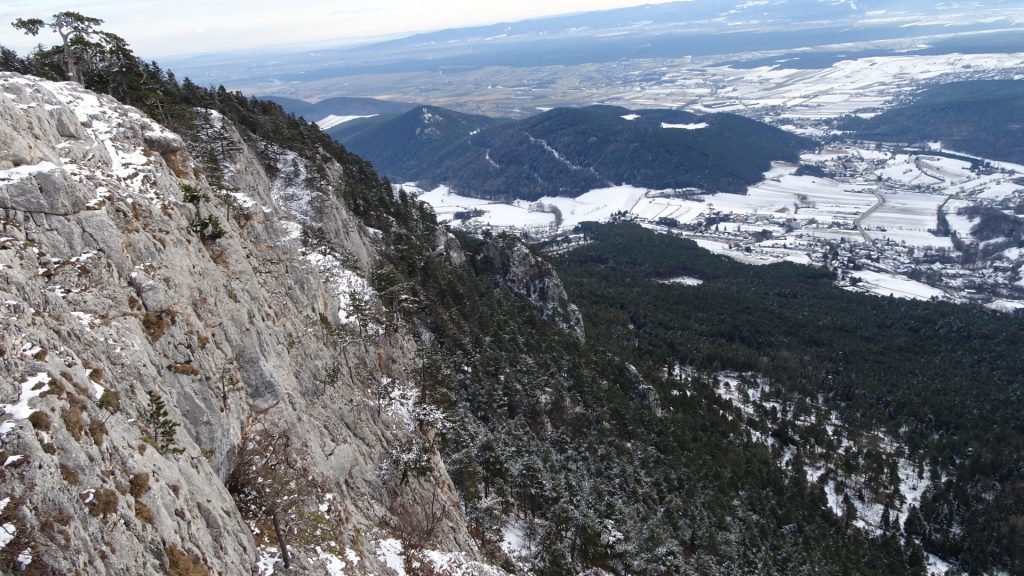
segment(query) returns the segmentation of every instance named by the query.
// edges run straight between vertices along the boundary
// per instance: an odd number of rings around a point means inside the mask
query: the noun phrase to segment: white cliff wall
[[[134,109],[70,83],[55,83],[0,73],[0,458],[0,547],[12,569],[45,566],[60,574],[161,574],[193,566],[217,574],[270,573],[276,546],[265,520],[244,518],[226,486],[237,463],[242,438],[258,429],[291,442],[289,451],[307,481],[293,487],[302,506],[288,509],[294,569],[311,573],[391,573],[397,540],[417,539],[465,573],[493,573],[478,560],[451,485],[405,391],[414,390],[415,345],[401,330],[385,330],[380,307],[367,280],[376,259],[374,231],[364,228],[332,194],[320,191],[305,177],[308,163],[290,152],[244,138],[217,114],[209,113],[209,127],[221,140],[222,189],[212,188],[180,139]],[[174,438],[181,454],[156,449],[146,418],[150,391],[166,402],[169,419],[180,424]],[[428,472],[400,481],[394,470],[413,447],[429,460]],[[225,233],[220,239],[203,242],[192,224],[211,215],[218,219]],[[262,166],[253,147],[279,162],[272,177]],[[184,201],[189,186],[209,200]],[[342,168],[332,163],[328,179],[337,179]]]

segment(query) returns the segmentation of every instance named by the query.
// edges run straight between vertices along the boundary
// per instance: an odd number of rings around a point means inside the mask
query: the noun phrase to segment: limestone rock
[[[289,442],[289,457],[305,472],[299,497],[303,512],[287,516],[294,566],[286,573],[321,574],[343,565],[345,574],[389,574],[377,548],[413,529],[398,503],[443,502],[444,520],[425,540],[430,549],[462,559],[465,573],[499,574],[481,561],[444,466],[430,442],[378,390],[383,383],[414,388],[417,347],[408,333],[376,331],[367,336],[353,329],[352,291],[373,304],[376,297],[367,279],[376,261],[376,239],[333,194],[303,178],[308,160],[242,133],[212,111],[211,124],[230,144],[219,159],[223,188],[201,175],[185,141],[136,110],[73,85],[0,72],[0,291],[0,530],[0,544],[9,567],[34,565],[62,574],[160,574],[190,566],[218,574],[272,573],[277,549],[266,519],[253,516],[228,489],[233,480],[262,481],[245,474],[240,453],[264,429],[275,442]],[[401,447],[416,443],[432,456],[431,474],[399,486],[383,473]],[[192,226],[201,215],[217,217],[226,235],[204,242]],[[154,397],[163,401],[172,424],[169,446],[154,420]],[[184,184],[202,192],[209,201],[183,202]],[[345,167],[330,163],[327,178],[339,179]],[[269,174],[264,159],[276,158],[279,166]],[[538,294],[559,296],[549,285]]]
[[[506,287],[515,294],[527,298],[542,314],[544,318],[566,332],[583,342],[585,334],[582,316],[575,304],[570,302],[557,274],[551,265],[531,252],[519,239],[512,236],[504,235],[490,239],[484,248],[483,263],[495,277],[500,285]]]

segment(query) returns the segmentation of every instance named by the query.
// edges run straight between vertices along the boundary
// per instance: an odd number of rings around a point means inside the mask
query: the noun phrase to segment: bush
[[[62,410],[61,416],[67,430],[74,439],[79,442],[81,441],[82,433],[86,426],[86,421],[80,406],[78,403],[72,403],[68,409]]]
[[[140,473],[132,476],[130,480],[130,493],[134,498],[138,499],[150,491],[150,475],[147,473]]]
[[[95,420],[90,422],[88,429],[94,441],[97,446],[102,446],[108,431],[103,421],[99,420]]]
[[[176,319],[176,312],[169,310],[162,310],[147,312],[144,316],[142,322],[143,326],[146,331],[151,343],[156,343],[164,334],[169,326]]]
[[[194,186],[187,184],[182,184],[181,188],[183,195],[183,201],[198,206],[201,202],[209,200],[209,197]]]
[[[202,371],[190,363],[177,363],[170,366],[171,371],[177,374],[193,376],[201,375]]]
[[[171,545],[164,549],[168,562],[168,567],[167,574],[170,576],[208,576],[210,571],[195,554],[187,553],[176,546]]]
[[[50,431],[52,423],[48,414],[41,410],[36,410],[30,414],[28,420],[34,429],[46,432]]]
[[[213,242],[223,237],[226,233],[217,217],[213,215],[209,215],[205,217],[196,219],[191,226],[192,231],[196,233],[204,243],[209,242]]]
[[[142,502],[136,501],[134,505],[135,516],[141,521],[150,525],[155,525],[155,519],[152,510]]]
[[[119,392],[112,390],[106,389],[98,401],[98,406],[109,411],[114,412],[118,411],[120,407],[120,397]]]
[[[77,470],[68,466],[61,464],[59,468],[61,475],[66,483],[73,485],[79,485],[79,474]]]
[[[118,506],[119,500],[117,493],[113,490],[105,488],[99,488],[93,494],[94,500],[89,504],[91,505],[90,514],[96,517],[105,517],[116,512]]]

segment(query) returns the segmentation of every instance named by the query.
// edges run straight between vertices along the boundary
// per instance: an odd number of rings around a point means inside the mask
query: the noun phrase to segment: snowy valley
[[[823,70],[787,69],[778,64],[750,69],[715,67],[669,72],[630,91],[608,96],[609,101],[633,106],[673,105],[695,111],[740,113],[819,140],[819,149],[801,155],[799,166],[777,163],[761,182],[749,187],[746,194],[707,194],[698,189],[654,190],[625,185],[593,190],[575,198],[548,196],[539,200],[498,203],[471,198],[472,190],[419,190],[414,182],[402,185],[433,207],[439,218],[463,229],[514,232],[553,251],[570,246],[580,237],[573,232],[581,222],[632,219],[661,231],[694,239],[705,248],[754,265],[783,261],[825,266],[837,272],[840,284],[852,290],[897,297],[979,303],[1007,313],[1024,307],[1024,260],[1018,238],[986,236],[980,240],[972,234],[984,210],[997,210],[1020,222],[1024,203],[1024,166],[944,149],[942,142],[920,142],[910,146],[858,140],[835,128],[836,119],[849,113],[868,118],[908,100],[917,89],[937,83],[980,78],[1020,78],[1024,71],[1024,55],[890,56],[841,61]],[[640,115],[628,114],[623,120],[636,120]],[[701,125],[686,125],[699,132]]]

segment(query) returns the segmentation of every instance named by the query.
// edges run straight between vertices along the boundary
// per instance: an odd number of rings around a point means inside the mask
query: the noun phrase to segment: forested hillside
[[[956,82],[933,86],[922,91],[908,104],[894,108],[870,119],[847,118],[840,122],[840,128],[851,132],[860,139],[911,144],[939,141],[945,149],[964,152],[982,157],[1024,164],[1024,80],[985,80]]]
[[[701,370],[751,373],[769,378],[781,403],[794,411],[747,423],[769,433],[827,472],[830,463],[850,457],[837,429],[853,435],[853,459],[820,478],[826,484],[844,469],[848,474],[872,460],[871,433],[883,433],[899,442],[896,451],[930,476],[945,480],[931,483],[918,504],[923,525],[896,527],[891,531],[905,542],[920,541],[928,552],[957,561],[971,574],[999,568],[1017,574],[1024,570],[1024,534],[1019,527],[1024,511],[1021,477],[1024,430],[1019,416],[1024,408],[1024,356],[1024,320],[970,307],[851,294],[833,286],[828,271],[796,265],[747,266],[700,249],[693,242],[623,224],[587,226],[586,235],[593,243],[555,259],[571,298],[580,305],[593,339],[654,373],[679,364]],[[827,417],[797,433],[800,419],[814,412],[812,405],[838,416],[826,432]],[[876,485],[877,495],[901,493],[898,479],[887,472]],[[682,276],[703,280],[699,287],[658,282]]]
[[[420,175],[436,173],[453,158],[464,156],[471,149],[470,138],[485,129],[502,124],[508,121],[484,116],[466,114],[432,106],[419,106],[398,116],[368,119],[345,123],[328,130],[328,134],[361,156],[371,161],[377,170],[399,182],[409,182],[419,179]]]
[[[797,162],[799,151],[811,144],[808,140],[758,122],[727,113],[702,116],[674,110],[628,110],[611,106],[559,108],[516,122],[502,122],[430,107],[423,115],[414,110],[397,118],[340,129],[332,135],[370,161],[383,173],[399,181],[416,181],[422,188],[445,184],[464,195],[502,200],[521,199],[533,200],[545,196],[576,196],[595,188],[624,184],[657,189],[692,188],[702,191],[744,193],[748,185],[758,182],[774,161]]]

